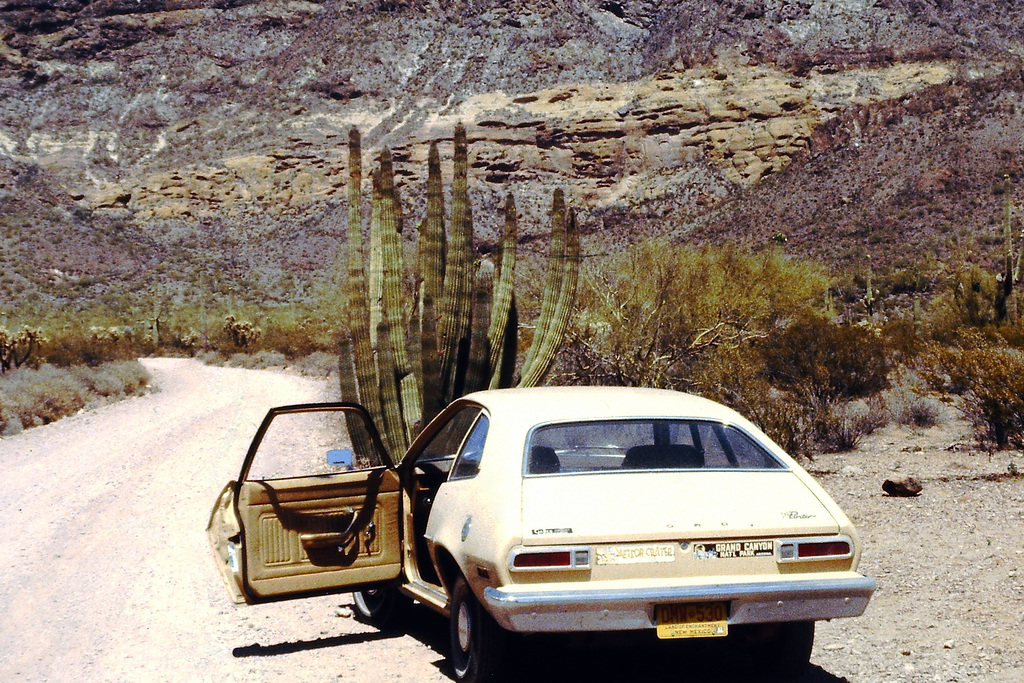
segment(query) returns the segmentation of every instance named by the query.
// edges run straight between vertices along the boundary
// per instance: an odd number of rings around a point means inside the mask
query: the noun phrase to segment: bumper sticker
[[[744,541],[709,543],[697,543],[692,546],[695,559],[722,559],[746,557],[763,557],[775,555],[774,541],[768,540]]]
[[[595,560],[597,565],[613,565],[670,562],[675,561],[675,544],[650,544],[648,545],[623,545],[599,547],[595,549]]]

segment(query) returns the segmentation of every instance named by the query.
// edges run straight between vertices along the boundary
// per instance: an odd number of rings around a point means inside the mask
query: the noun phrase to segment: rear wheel
[[[353,592],[353,607],[356,619],[383,630],[397,628],[401,626],[405,619],[412,604],[412,600],[400,593],[393,585]]]
[[[768,668],[777,679],[790,679],[798,677],[806,671],[813,647],[815,628],[815,621],[804,621],[765,625],[748,633],[747,647],[752,659],[760,666]]]
[[[509,634],[500,627],[475,598],[464,578],[459,577],[454,586],[451,597],[450,640],[450,660],[457,680],[464,683],[493,683],[504,679],[506,672],[506,653],[508,649]]]

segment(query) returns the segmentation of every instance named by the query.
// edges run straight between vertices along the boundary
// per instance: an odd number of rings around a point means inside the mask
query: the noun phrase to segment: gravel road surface
[[[445,659],[445,622],[419,609],[404,633],[382,634],[353,620],[347,594],[246,608],[231,605],[211,558],[204,531],[209,510],[223,485],[233,478],[256,425],[270,405],[336,399],[334,384],[279,372],[208,367],[191,360],[151,359],[144,361],[153,376],[154,392],[0,439],[0,461],[4,490],[0,505],[0,681],[403,681],[417,683],[451,680]],[[856,453],[818,458],[810,467],[857,523],[867,546],[861,570],[878,578],[880,587],[864,618],[820,624],[807,683],[847,681],[1024,681],[1024,479],[1002,477],[1013,455],[973,454],[953,445],[966,441],[963,424],[950,417],[941,427],[923,432],[891,427],[867,439]],[[575,680],[757,680],[757,662],[739,663],[719,646],[686,644],[655,650],[547,647],[527,649],[528,657],[553,652],[536,672],[528,666],[530,682]],[[881,495],[880,482],[892,474],[914,474],[926,487],[919,499],[896,499]]]

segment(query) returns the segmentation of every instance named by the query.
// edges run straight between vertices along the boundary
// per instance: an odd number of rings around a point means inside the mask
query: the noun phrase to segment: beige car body
[[[523,633],[655,629],[657,605],[704,601],[729,603],[729,625],[855,617],[865,610],[876,583],[856,572],[861,550],[854,525],[811,476],[752,423],[720,404],[677,392],[647,389],[569,387],[501,390],[471,394],[453,403],[421,433],[399,465],[273,480],[251,480],[246,472],[259,441],[258,435],[238,481],[228,484],[213,511],[208,531],[222,573],[234,600],[249,603],[336,591],[357,590],[388,582],[409,596],[447,615],[453,582],[463,576],[475,595],[502,628]],[[770,453],[780,466],[771,469],[529,474],[524,464],[528,439],[539,425],[625,419],[689,419],[739,430]],[[466,478],[429,483],[416,460],[454,414],[469,407],[490,420],[477,472]],[[571,567],[516,568],[515,556],[541,549],[572,552]],[[800,542],[846,542],[849,552],[822,558],[800,558]],[[727,548],[738,542],[736,556],[711,556],[701,548]],[[352,406],[297,406],[287,410],[358,410]]]

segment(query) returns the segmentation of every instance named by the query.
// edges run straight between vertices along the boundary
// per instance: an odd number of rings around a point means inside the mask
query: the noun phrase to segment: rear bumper
[[[652,586],[637,588],[594,588],[579,586],[539,590],[535,588],[485,588],[483,598],[489,611],[503,628],[517,632],[576,632],[650,629],[655,627],[655,606],[661,604],[713,601],[730,602],[728,624],[747,624],[817,620],[861,616],[877,585],[874,579],[852,572],[827,577],[692,585]]]

